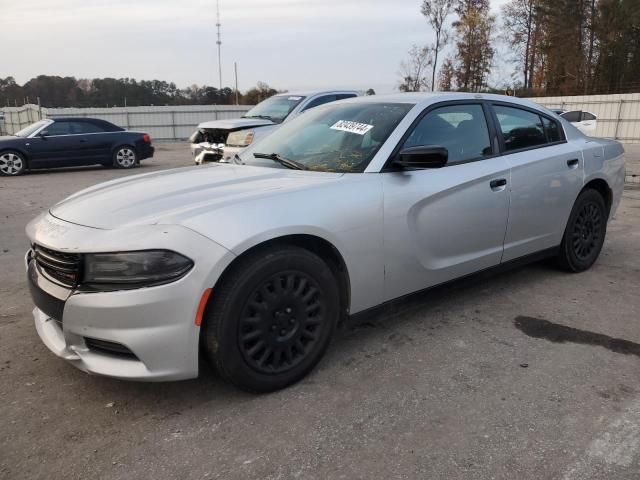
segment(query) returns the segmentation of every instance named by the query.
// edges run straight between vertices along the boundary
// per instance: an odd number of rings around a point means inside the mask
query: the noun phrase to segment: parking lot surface
[[[15,178],[0,178],[0,478],[5,479],[210,479],[358,479],[637,479],[640,468],[640,185],[629,184],[599,260],[590,271],[577,275],[560,272],[547,262],[539,263],[495,275],[478,277],[424,294],[342,326],[320,367],[297,385],[269,395],[249,395],[223,383],[207,368],[198,380],[163,384],[131,383],[89,376],[53,356],[38,338],[31,319],[32,303],[26,288],[23,257],[28,246],[23,227],[34,216],[76,190],[111,178],[192,164],[187,144],[158,144],[156,157],[133,172],[107,169],[101,167],[39,172]]]

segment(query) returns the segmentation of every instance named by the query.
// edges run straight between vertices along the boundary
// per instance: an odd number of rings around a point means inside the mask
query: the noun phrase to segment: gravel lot
[[[543,263],[442,288],[343,327],[319,367],[301,383],[277,393],[260,396],[244,394],[221,382],[208,370],[197,380],[164,384],[130,383],[88,376],[50,354],[34,330],[23,268],[23,255],[28,246],[23,227],[35,215],[72,192],[101,181],[130,174],[100,167],[34,173],[17,178],[0,178],[0,479],[258,478],[345,479],[402,478],[447,479],[637,479],[640,468],[640,211],[640,185],[629,185],[616,218],[611,224],[603,252],[594,269],[579,275],[564,274]],[[133,174],[192,164],[186,144],[159,144],[156,157]],[[628,150],[640,158],[640,148]]]

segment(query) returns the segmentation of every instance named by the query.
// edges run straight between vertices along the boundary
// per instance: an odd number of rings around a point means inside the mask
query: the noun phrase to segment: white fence
[[[624,94],[581,96],[542,97],[529,99],[549,108],[562,108],[569,111],[581,110],[590,112],[597,117],[597,128],[594,136],[615,139],[625,143],[640,143],[640,93]]]
[[[245,113],[251,106],[163,106],[96,108],[40,108],[35,105],[26,105],[22,107],[7,107],[0,110],[4,115],[4,122],[0,113],[0,133],[13,133],[38,119],[50,116],[73,116],[101,118],[127,129],[143,131],[158,140],[181,140],[189,137],[199,123],[210,120],[235,118]],[[640,93],[628,94],[530,98],[534,101],[549,108],[562,108],[568,110],[578,110],[589,111],[598,117],[595,136],[616,139],[626,143],[640,143]]]
[[[194,131],[199,123],[212,120],[238,118],[252,107],[244,105],[236,106],[210,106],[206,105],[174,106],[119,107],[107,108],[40,108],[36,105],[26,105],[22,107],[11,107],[0,109],[4,114],[4,121],[0,120],[0,133],[11,134],[42,118],[53,117],[88,117],[104,119],[121,127],[135,131],[142,131],[151,135],[154,140],[179,140],[188,138]]]

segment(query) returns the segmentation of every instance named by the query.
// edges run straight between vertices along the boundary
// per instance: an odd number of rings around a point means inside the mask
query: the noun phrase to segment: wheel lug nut
[[[294,319],[296,318],[290,318],[289,322],[290,324],[294,324],[296,320]]]
[[[280,333],[283,337],[286,333],[286,330],[282,329],[280,332]]]
[[[277,327],[275,324],[271,326],[271,330],[274,331],[278,328]]]
[[[292,311],[293,310],[289,307],[287,307],[285,311],[287,313],[291,313]]]

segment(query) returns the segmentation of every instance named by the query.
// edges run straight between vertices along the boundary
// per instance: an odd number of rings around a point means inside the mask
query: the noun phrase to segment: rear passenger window
[[[318,106],[335,101],[336,101],[336,95],[324,95],[313,100],[305,107],[305,111]]]
[[[518,150],[548,144],[541,117],[534,113],[517,108],[498,106],[494,106],[495,111],[506,149],[508,151]]]
[[[562,117],[565,119],[570,122],[580,122],[581,120],[582,112],[580,111],[569,111],[571,112],[566,112],[560,115]]]
[[[555,121],[545,117],[542,117],[543,123],[547,138],[550,143],[557,142],[562,140],[562,136],[560,130],[559,124]]]
[[[596,117],[592,114],[588,112],[582,112],[582,121],[589,121],[596,120]]]
[[[485,116],[481,105],[454,105],[434,109],[422,118],[403,145],[404,148],[416,146],[435,145],[446,147],[448,151],[448,164],[454,164],[481,158],[493,154],[492,150]]]

